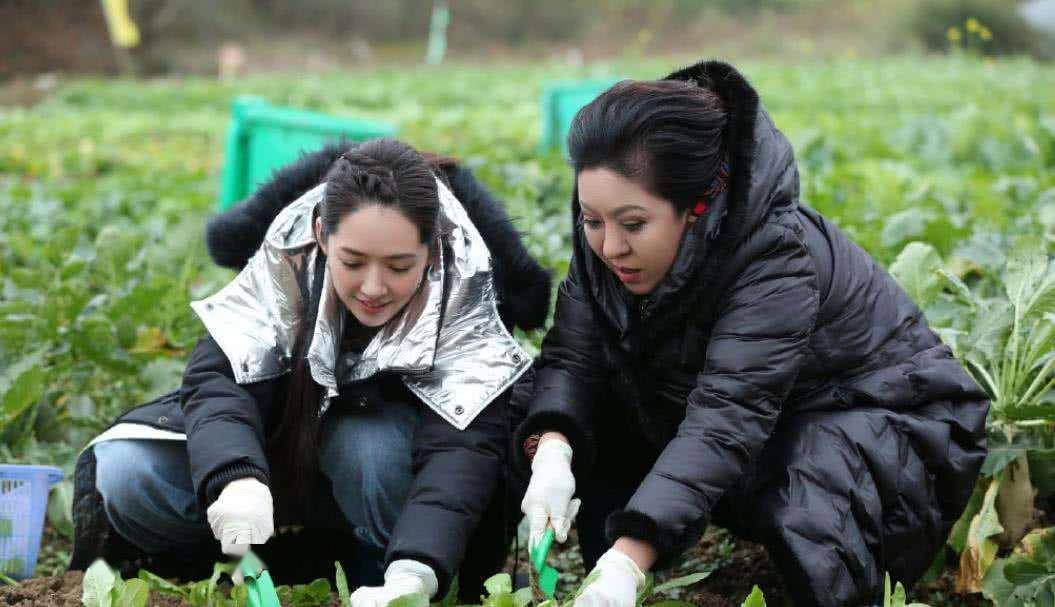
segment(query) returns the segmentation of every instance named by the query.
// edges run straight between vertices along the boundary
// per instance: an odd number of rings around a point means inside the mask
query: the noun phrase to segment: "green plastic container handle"
[[[238,564],[238,569],[241,573],[248,592],[248,598],[247,603],[248,607],[281,607],[273,582],[263,563],[253,552],[249,550]]]
[[[560,573],[546,562],[555,538],[555,531],[551,528],[546,528],[540,540],[530,552],[531,564],[538,574],[538,584],[540,589],[547,598],[553,598]]]

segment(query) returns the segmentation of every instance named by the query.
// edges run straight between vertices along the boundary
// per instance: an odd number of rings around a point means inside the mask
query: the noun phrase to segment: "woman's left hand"
[[[350,598],[352,607],[385,607],[392,601],[400,597],[412,594],[421,593],[430,598],[435,594],[438,588],[438,582],[434,571],[429,566],[414,560],[405,559],[393,561],[388,567],[384,576],[384,585],[379,587],[361,587],[352,593]]]
[[[597,578],[587,586],[575,601],[574,607],[634,607],[639,592],[646,582],[645,576],[634,560],[614,547],[601,556],[590,575],[598,574]]]

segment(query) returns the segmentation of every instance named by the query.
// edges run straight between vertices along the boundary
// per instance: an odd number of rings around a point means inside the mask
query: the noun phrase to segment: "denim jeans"
[[[300,521],[304,526],[351,529],[368,553],[380,562],[413,480],[411,465],[412,444],[419,413],[416,403],[391,402],[381,406],[345,411],[333,411],[323,419],[319,449],[320,470],[332,487],[332,507],[313,508],[308,520]],[[192,555],[216,542],[197,499],[190,476],[186,443],[181,441],[121,439],[95,444],[97,488],[103,498],[107,514],[114,529],[124,538],[150,554]],[[273,493],[281,491],[282,487],[270,487]]]

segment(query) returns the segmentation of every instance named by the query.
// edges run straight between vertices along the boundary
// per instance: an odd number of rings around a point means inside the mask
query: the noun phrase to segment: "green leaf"
[[[192,607],[209,607],[211,596],[209,589],[209,584],[208,580],[202,580],[191,584],[187,599]]]
[[[339,561],[335,561],[335,580],[337,588],[337,591],[342,607],[351,607],[350,596],[346,575]]]
[[[138,573],[138,579],[145,581],[147,583],[150,590],[172,595],[183,597],[187,596],[189,591],[166,580],[148,571],[141,569]]]
[[[319,578],[307,585],[307,595],[313,598],[321,605],[328,605],[330,601],[332,591],[331,586],[328,580]]]
[[[742,603],[741,607],[766,607],[766,602],[763,594],[759,587],[754,585],[751,592]]]
[[[1008,560],[1009,559],[996,559],[984,577],[982,588],[983,596],[997,605],[1008,605],[1011,596],[1015,589],[1014,585],[1007,581],[1003,572]]]
[[[149,598],[149,588],[147,583],[139,579],[131,579],[125,581],[120,593],[115,602],[115,607],[145,607]]]
[[[484,581],[484,587],[490,595],[495,595],[503,593],[512,593],[512,583],[511,576],[506,573],[500,573],[490,577]]]
[[[73,484],[71,480],[64,480],[54,486],[49,493],[47,511],[47,520],[54,528],[68,538],[72,539],[73,535],[72,507],[73,495]],[[0,536],[2,536],[2,530],[0,530]]]
[[[894,277],[919,308],[926,308],[931,304],[940,290],[942,280],[937,271],[941,268],[942,262],[937,250],[929,244],[918,242],[911,242],[901,251],[889,269],[890,274]]]
[[[987,476],[993,476],[1005,469],[1011,463],[1021,456],[1027,454],[1027,449],[1020,447],[1009,445],[1001,446],[990,446],[980,474]]]
[[[927,226],[935,217],[934,213],[928,210],[922,210],[918,208],[911,208],[889,215],[885,221],[881,234],[882,245],[887,248],[891,248],[903,242],[924,236]]]
[[[514,607],[528,607],[531,603],[533,599],[533,594],[530,587],[526,587],[520,589],[513,593],[512,598]]]
[[[97,559],[87,570],[84,575],[82,585],[82,604],[86,607],[111,607],[113,603],[111,592],[115,585],[116,576],[104,559]]]
[[[25,568],[25,562],[22,558],[16,557],[0,563],[0,572],[7,573],[16,573],[20,574]]]
[[[1004,576],[1010,582],[1018,586],[1024,585],[1032,583],[1045,576],[1052,574],[1044,563],[1040,563],[1032,560],[1022,560],[1014,559],[1009,561],[1004,569]]]
[[[958,554],[962,553],[966,545],[966,540],[970,524],[974,516],[980,511],[988,484],[988,479],[979,479],[976,483],[972,494],[963,512],[951,530],[947,543]]]
[[[8,518],[0,518],[0,539],[8,538],[12,535],[13,531],[13,521]]]
[[[317,579],[306,585],[297,585],[293,586],[290,601],[294,607],[315,607],[328,606],[331,601],[331,588],[327,579]]]
[[[1055,528],[1036,529],[1026,536],[1012,555],[1006,558],[996,560],[983,581],[983,594],[996,604],[1017,607],[1024,607],[1028,605],[1050,605],[1055,599]]]
[[[650,571],[645,573],[645,581],[644,583],[638,592],[637,601],[638,604],[643,604],[646,599],[652,596],[655,592],[655,576],[653,572]]]
[[[654,594],[663,593],[673,589],[692,585],[697,583],[708,577],[712,573],[711,572],[700,572],[681,577],[670,580],[656,586],[653,591]]]
[[[429,607],[429,598],[423,593],[413,593],[396,598],[389,603],[388,607]]]
[[[1009,255],[1004,275],[1004,287],[1008,298],[1016,308],[1024,308],[1028,300],[1047,273],[1049,264],[1047,256],[1042,244],[1024,239],[1014,247]]]
[[[44,363],[45,351],[38,350],[18,360],[0,375],[0,422],[13,419],[22,413],[25,409],[39,400],[43,393],[47,377],[47,373]]]

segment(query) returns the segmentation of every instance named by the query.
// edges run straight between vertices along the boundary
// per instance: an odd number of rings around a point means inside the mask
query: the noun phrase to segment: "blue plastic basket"
[[[14,579],[26,579],[32,577],[37,562],[50,487],[64,478],[61,469],[49,466],[16,465],[0,464],[0,573]]]

